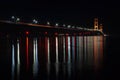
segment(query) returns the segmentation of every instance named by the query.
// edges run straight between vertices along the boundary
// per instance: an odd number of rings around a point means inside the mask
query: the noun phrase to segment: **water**
[[[2,34],[0,37],[0,78],[3,80],[26,80],[24,79],[33,80],[87,80],[89,79],[94,80],[113,79],[118,78],[116,74],[118,73],[114,72],[119,70],[118,64],[119,66],[119,57],[117,56],[119,53],[119,47],[116,47],[116,43],[118,46],[118,42],[119,38],[117,37],[113,37],[93,36],[67,36],[69,35],[63,36],[27,36],[29,35],[21,36],[14,36],[9,34],[4,36]]]

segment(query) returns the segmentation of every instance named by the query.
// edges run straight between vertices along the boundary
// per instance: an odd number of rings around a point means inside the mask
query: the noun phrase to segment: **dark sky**
[[[77,25],[83,25],[92,26],[93,24],[93,19],[94,17],[98,17],[101,23],[103,23],[104,29],[106,33],[111,33],[115,34],[119,32],[118,27],[119,29],[119,10],[120,12],[119,6],[119,2],[114,0],[115,1],[101,0],[78,0],[80,1],[72,0],[74,1],[66,0],[0,0],[0,17],[3,18],[9,18],[9,16],[15,15],[21,17],[25,19],[30,19],[38,17],[42,20],[48,20],[54,22],[70,24]]]

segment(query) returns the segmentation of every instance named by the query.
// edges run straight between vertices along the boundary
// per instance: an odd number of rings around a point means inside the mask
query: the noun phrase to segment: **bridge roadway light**
[[[50,22],[47,22],[47,25],[50,25]]]
[[[20,21],[20,18],[17,18],[16,22],[17,20],[17,22]]]
[[[63,24],[63,28],[64,27],[67,25]]]
[[[66,26],[69,28],[72,26],[70,25]]]
[[[39,22],[37,20],[33,19],[33,23],[37,24]]]
[[[13,19],[15,19],[15,16],[10,17]]]
[[[34,24],[36,20],[34,18],[33,22]]]
[[[12,16],[12,18],[11,16],[12,22],[16,22],[15,17],[16,16]]]
[[[38,22],[39,21],[35,21],[36,25]]]
[[[58,26],[58,23],[56,23],[55,26]]]

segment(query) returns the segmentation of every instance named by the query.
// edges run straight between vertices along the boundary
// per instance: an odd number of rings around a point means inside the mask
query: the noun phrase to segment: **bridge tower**
[[[98,18],[94,18],[94,29],[97,30],[98,30]]]

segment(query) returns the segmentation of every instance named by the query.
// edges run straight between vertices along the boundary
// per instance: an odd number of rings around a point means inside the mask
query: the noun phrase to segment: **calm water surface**
[[[120,51],[119,52],[119,47],[116,47],[116,43],[118,46],[118,40],[120,40],[116,37],[112,37],[94,36],[43,36],[21,36],[17,37],[12,35],[9,35],[5,36],[0,36],[0,79],[3,80],[54,80],[102,80],[119,78],[117,73],[115,72],[119,70],[118,64],[119,66],[119,57],[117,56]]]

